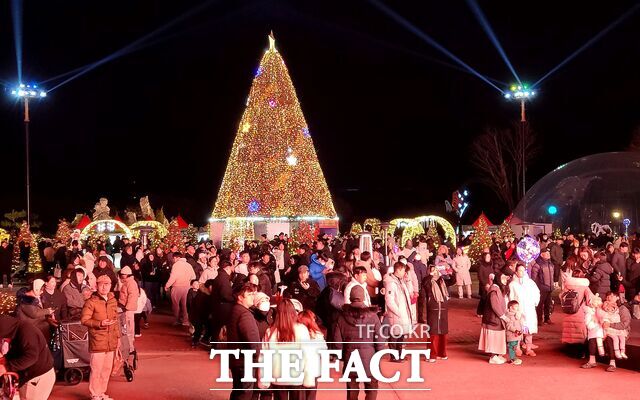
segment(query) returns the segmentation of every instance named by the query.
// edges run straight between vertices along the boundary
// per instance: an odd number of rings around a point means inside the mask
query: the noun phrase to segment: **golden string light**
[[[316,154],[307,124],[298,101],[294,87],[283,59],[275,47],[275,40],[270,36],[270,46],[262,58],[251,87],[245,111],[241,119],[212,215],[212,221],[230,218],[276,218],[313,217],[319,219],[336,219],[336,213],[327,184]],[[243,227],[233,227],[242,232]]]

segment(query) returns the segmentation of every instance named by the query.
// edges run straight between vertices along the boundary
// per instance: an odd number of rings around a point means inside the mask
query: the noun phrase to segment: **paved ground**
[[[432,364],[422,363],[422,374],[427,381],[423,384],[380,384],[386,390],[378,393],[378,399],[414,399],[418,398],[457,399],[487,398],[498,399],[530,399],[537,398],[560,399],[613,399],[618,400],[636,398],[640,385],[640,374],[620,368],[614,373],[606,373],[603,365],[588,371],[579,368],[583,360],[569,358],[562,353],[559,338],[562,314],[555,312],[554,325],[544,326],[535,341],[540,347],[536,358],[524,357],[522,366],[488,364],[488,358],[476,350],[480,323],[475,314],[476,300],[455,300],[451,302],[449,359]],[[161,312],[151,316],[151,326],[137,342],[140,355],[140,365],[133,382],[129,383],[122,377],[112,378],[108,393],[117,400],[154,399],[228,399],[229,391],[209,391],[210,388],[224,389],[231,386],[214,383],[218,373],[219,362],[209,360],[207,351],[200,349],[190,349],[186,330],[170,326],[173,318]],[[88,399],[88,384],[86,381],[76,386],[67,386],[63,383],[56,384],[51,399]],[[346,395],[342,384],[328,384],[320,387],[338,389],[334,391],[320,391],[317,396],[320,400],[341,398]],[[383,361],[382,372],[391,375],[396,368],[407,376],[410,364],[394,364]],[[411,392],[399,389],[418,389]]]

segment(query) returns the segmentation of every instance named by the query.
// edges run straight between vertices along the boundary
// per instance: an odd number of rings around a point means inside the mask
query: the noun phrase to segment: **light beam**
[[[478,21],[489,38],[505,63],[519,84],[521,81],[519,77],[507,56],[500,43],[492,28],[478,4],[475,0],[467,0],[468,5],[472,10]]]
[[[396,21],[398,23],[450,58],[466,69],[471,73],[501,93],[505,93],[501,89],[486,78],[436,41],[428,35],[412,24],[407,20],[378,0],[369,0],[372,4]]]

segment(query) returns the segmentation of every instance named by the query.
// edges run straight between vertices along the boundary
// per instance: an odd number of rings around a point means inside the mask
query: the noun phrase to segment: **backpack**
[[[576,314],[585,298],[580,303],[578,300],[579,297],[577,291],[570,289],[560,295],[560,299],[561,307],[564,313],[569,314]]]

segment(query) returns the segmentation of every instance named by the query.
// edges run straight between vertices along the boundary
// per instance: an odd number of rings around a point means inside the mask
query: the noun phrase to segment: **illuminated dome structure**
[[[521,220],[536,223],[553,223],[554,228],[559,228],[563,231],[570,227],[572,232],[589,232],[594,223],[608,225],[616,232],[624,232],[624,220],[630,220],[629,232],[635,231],[638,223],[640,200],[640,152],[614,152],[589,155],[559,166],[541,179],[526,193],[526,211],[524,201],[520,201],[513,214]]]

